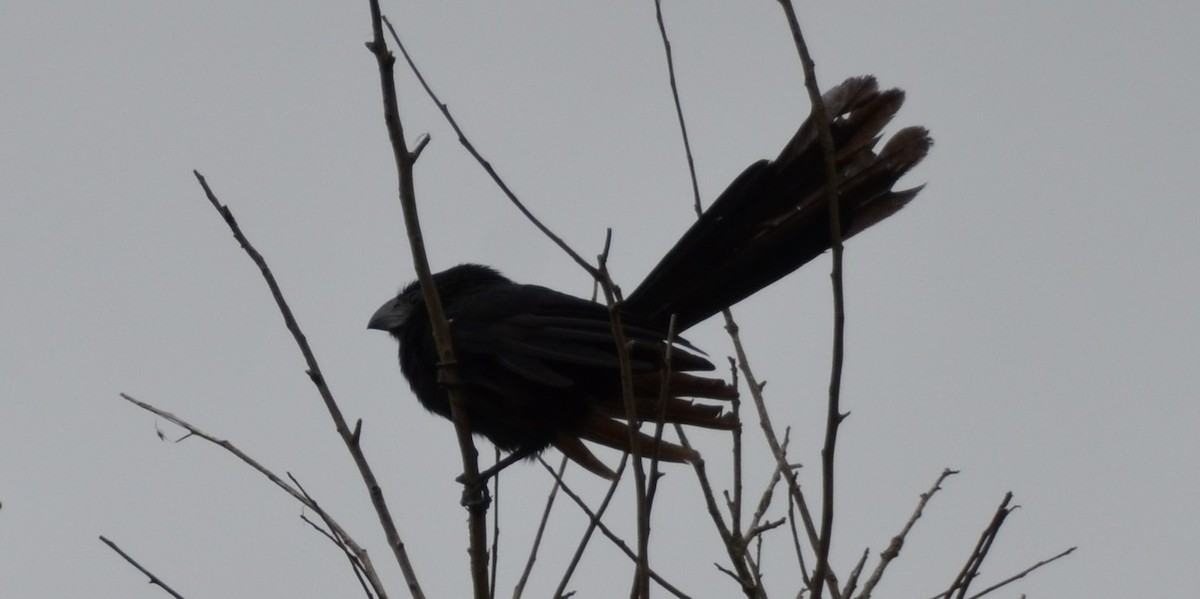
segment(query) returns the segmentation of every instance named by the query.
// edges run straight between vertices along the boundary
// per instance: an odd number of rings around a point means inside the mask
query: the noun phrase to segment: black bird
[[[806,120],[775,160],[754,162],[732,182],[620,306],[630,354],[638,418],[722,429],[735,425],[719,405],[695,404],[682,398],[731,399],[737,391],[721,381],[688,374],[714,369],[700,351],[681,338],[674,339],[665,405],[660,402],[666,336],[672,314],[681,332],[764,288],[827,250],[831,246],[822,151],[814,124]],[[449,322],[471,428],[517,459],[535,455],[551,445],[593,472],[610,478],[613,473],[584,446],[582,439],[629,451],[629,430],[620,386],[619,365],[607,307],[540,286],[516,284],[487,266],[463,264],[433,275]],[[876,153],[880,132],[901,107],[905,95],[899,90],[880,91],[872,76],[849,79],[823,96],[831,119],[840,183],[840,220],[846,239],[897,212],[922,189],[891,190],[898,179],[924,158],[932,143],[925,128],[913,127],[899,131]],[[449,398],[438,382],[438,359],[420,286],[414,281],[374,313],[368,328],[387,331],[400,342],[400,366],[418,399],[428,409],[449,419]],[[679,462],[696,458],[696,452],[664,441],[659,447],[659,459]],[[642,450],[648,454],[652,440],[642,433]]]

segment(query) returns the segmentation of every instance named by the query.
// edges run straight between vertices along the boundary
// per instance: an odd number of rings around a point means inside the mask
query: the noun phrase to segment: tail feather
[[[639,397],[634,400],[638,419],[647,423],[657,422],[661,415],[663,423],[689,425],[721,430],[730,430],[736,427],[736,420],[719,406],[700,404],[673,397],[665,397],[665,404],[659,402],[658,397]],[[626,416],[625,408],[621,403],[603,404],[596,406],[598,412],[612,418],[624,420]]]
[[[675,397],[689,397],[722,400],[729,400],[736,399],[738,395],[737,389],[724,380],[697,376],[682,372],[672,372],[669,377],[668,394]],[[635,374],[633,378],[633,391],[639,396],[658,397],[662,391],[661,386],[662,376],[661,372],[654,371]]]
[[[582,442],[579,438],[561,433],[553,444],[558,449],[567,457],[589,471],[608,480],[616,479],[615,473],[596,457]]]
[[[578,436],[582,439],[627,452],[631,452],[629,427],[623,423],[601,415],[590,419]],[[694,450],[659,439],[658,444],[658,460],[680,463],[696,461],[700,455]],[[641,432],[636,432],[642,456],[650,457],[656,441],[653,437]]]
[[[816,124],[809,120],[804,123],[774,161],[759,161],[746,169],[682,237],[624,303],[630,312],[664,324],[675,313],[678,330],[683,330],[748,297],[826,251],[831,246],[825,197],[824,154],[817,140]],[[823,96],[831,119],[840,183],[839,208],[844,236],[850,237],[900,210],[921,188],[893,192],[892,185],[925,156],[932,142],[924,128],[907,128],[895,134],[876,155],[875,150],[883,129],[901,107],[905,95],[899,90],[879,91],[874,77],[851,78]]]

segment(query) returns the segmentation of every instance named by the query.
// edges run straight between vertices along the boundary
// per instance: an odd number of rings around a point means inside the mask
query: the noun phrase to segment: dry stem
[[[462,457],[463,505],[468,509],[468,529],[471,578],[476,599],[489,598],[486,516],[488,506],[478,467],[478,453],[473,440],[464,401],[461,395],[461,382],[451,341],[449,326],[428,263],[418,216],[413,177],[413,168],[419,149],[409,152],[401,123],[393,69],[395,58],[388,49],[382,31],[382,18],[377,0],[370,0],[373,39],[368,45],[377,62],[380,76],[385,123],[394,154],[399,182],[399,195],[404,215],[404,221],[415,268],[431,323],[432,333],[439,356],[439,379],[448,394],[451,412]]]

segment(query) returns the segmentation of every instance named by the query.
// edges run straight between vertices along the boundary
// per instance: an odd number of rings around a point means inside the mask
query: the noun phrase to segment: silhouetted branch
[[[963,599],[973,579],[978,575],[978,571],[986,557],[995,538],[1008,515],[1016,507],[1010,508],[1009,504],[1012,498],[1012,492],[1007,492],[992,519],[981,535],[979,540],[970,555],[966,563],[949,588],[936,597],[950,597],[957,590],[957,599]]]
[[[999,582],[970,597],[970,599],[976,599],[985,595],[1025,576],[1035,570],[1070,554],[1078,548],[1073,546],[1062,552],[1050,558],[1038,562],[1022,571]]]
[[[606,511],[628,461],[630,455],[626,453],[622,457],[608,491],[597,510],[593,511],[587,505],[562,479],[540,456],[537,461],[555,478],[563,492],[590,518],[589,526],[580,541],[566,572],[553,596],[557,598],[569,595],[565,590],[571,576],[589,542],[591,534],[598,529],[619,549],[632,561],[637,562],[637,555],[627,544],[602,522],[601,518]],[[646,569],[648,577],[653,580],[674,596],[685,599],[689,597],[650,569]]]
[[[560,481],[569,460],[564,454],[555,477],[555,483],[548,495],[545,507],[527,560],[518,582],[514,588],[513,599],[519,599],[523,592],[537,555],[548,520],[558,492],[562,485]]]
[[[416,153],[408,151],[400,117],[393,68],[395,60],[384,39],[382,17],[377,0],[370,0],[372,41],[367,44],[378,64],[384,112],[384,119],[393,151],[399,182],[399,195],[413,261],[431,323],[432,332],[439,358],[439,381],[447,391],[453,420],[463,462],[463,504],[468,511],[470,569],[475,599],[485,599],[489,596],[486,515],[488,507],[478,468],[478,454],[469,427],[468,417],[461,394],[461,381],[450,337],[449,326],[428,263],[418,216],[413,175]]]
[[[748,565],[751,561],[748,555],[746,541],[741,528],[742,482],[742,468],[740,400],[735,397],[732,408],[737,425],[733,432],[733,499],[728,501],[732,525],[725,523],[707,476],[703,460],[693,464],[710,515],[726,548],[736,573],[722,567],[716,566],[736,580],[747,597],[753,598],[765,595],[760,579]],[[703,212],[694,160],[675,76],[673,57],[661,9],[661,0],[655,0],[655,12],[668,70],[668,80],[678,121],[694,199],[693,206],[698,218]],[[677,433],[685,447],[690,447],[682,428],[677,426]],[[726,308],[723,312],[727,323],[733,323],[731,312]]]
[[[227,440],[218,439],[177,416],[134,398],[127,394],[121,392],[120,397],[144,410],[148,411],[188,431],[187,435],[178,441],[194,436],[214,444],[227,451],[263,475],[278,487],[286,492],[307,508],[318,514],[330,529],[355,555],[377,596],[381,599],[386,599],[387,594],[375,570],[368,554],[327,512],[300,489],[289,484],[263,465]],[[414,597],[423,598],[418,585]],[[159,438],[165,438],[160,431]]]
[[[842,591],[842,596],[846,597],[850,597],[856,589],[859,578],[869,556],[869,549],[864,549],[859,561],[855,565],[846,581],[845,585]]]
[[[322,520],[324,524],[329,530],[320,527],[302,513],[300,518],[333,543],[347,558],[355,575],[368,599],[374,599],[374,595],[368,586],[366,575],[362,561],[358,557],[344,539],[338,536],[334,527],[335,523],[324,510],[319,508],[316,501],[289,471],[287,477],[303,495],[309,505],[318,507],[314,511]]]
[[[795,474],[793,467],[788,461],[786,453],[777,436],[762,393],[765,383],[760,382],[751,368],[744,345],[741,340],[739,327],[734,320],[730,311],[724,311],[727,332],[733,344],[738,364],[758,414],[761,429],[779,469],[788,485],[790,501],[794,502],[809,543],[814,550],[818,547],[819,539],[816,527],[806,500]]]
[[[784,466],[777,463],[770,479],[760,498],[748,529],[747,538],[751,538],[755,535],[754,531],[760,527],[760,523],[771,503],[772,503],[774,491],[782,477],[782,470]],[[785,454],[786,454],[789,439],[786,433],[782,447]]]
[[[394,41],[421,85],[455,132],[459,141],[492,179],[515,207],[538,229],[570,257],[594,279],[598,279],[599,271],[586,261],[565,242],[533,215],[508,187],[487,160],[482,156],[468,139],[450,112],[446,104],[442,102],[433,91],[419,70],[389,21],[384,19]]]
[[[819,140],[824,155],[827,203],[829,210],[829,218],[832,264],[830,277],[832,286],[834,309],[834,331],[825,441],[822,451],[822,507],[821,528],[813,577],[811,599],[820,599],[827,580],[831,580],[829,562],[834,514],[834,457],[839,426],[845,417],[840,408],[840,392],[844,355],[845,306],[842,273],[843,251],[839,203],[839,180],[837,172],[835,149],[828,116],[815,74],[815,67],[804,40],[791,0],[779,0],[790,28],[803,67],[805,84],[811,103],[811,115],[816,124]],[[838,595],[836,582],[830,585],[831,595]]]
[[[160,587],[166,592],[177,599],[184,599],[182,595],[175,591],[163,581],[122,550],[113,542],[102,535],[98,538],[129,563],[149,578],[149,583]]]
[[[500,490],[501,474],[498,470],[491,480],[493,488],[492,493],[492,514],[493,532],[491,542],[491,551],[489,589],[489,599],[495,599],[499,556],[500,517],[501,499]],[[501,454],[499,447],[494,447],[494,467],[500,466]]]
[[[702,206],[692,151],[685,121],[683,114],[677,86],[672,52],[670,42],[668,38],[662,13],[661,0],[655,0],[655,6],[656,18],[664,50],[668,71],[669,83],[680,128],[694,199],[694,209],[698,217],[703,213]]]
[[[736,574],[718,565],[718,569],[728,574],[736,581],[748,599],[756,599],[765,597],[765,591],[756,582],[755,576],[748,566],[747,546],[743,538],[729,529],[721,513],[707,475],[705,461],[701,458],[694,461],[692,465],[697,477],[711,519],[716,527]],[[676,433],[684,447],[692,448],[682,427],[676,424]]]
[[[649,599],[648,557],[649,509],[645,469],[642,460],[643,453],[639,433],[640,423],[638,418],[633,387],[630,357],[622,323],[621,304],[623,300],[608,271],[607,260],[611,239],[611,230],[609,228],[603,252],[598,257],[598,280],[605,297],[619,364],[621,387],[634,473],[637,529],[637,554],[634,587],[631,598]]]
[[[338,405],[326,383],[314,354],[283,296],[282,292],[264,258],[252,245],[242,232],[230,209],[219,201],[199,171],[193,171],[210,202],[222,217],[243,249],[259,269],[307,365],[307,373],[322,398],[339,434],[353,458],[367,489],[388,540],[407,583],[414,597],[423,597],[410,561],[380,487],[360,446],[360,428],[356,427],[355,432],[349,429]]]
[[[899,554],[908,533],[916,522],[922,515],[925,507],[934,494],[941,488],[941,484],[950,476],[959,472],[946,467],[928,491],[920,495],[920,499],[914,511],[900,532],[891,541],[889,545],[880,555],[880,560],[870,577],[864,585],[858,599],[870,599],[872,592],[881,579],[884,572],[888,566]]]

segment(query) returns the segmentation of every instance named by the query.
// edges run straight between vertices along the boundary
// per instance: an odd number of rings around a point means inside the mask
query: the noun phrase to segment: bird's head
[[[443,305],[462,295],[495,285],[507,284],[511,282],[490,267],[474,264],[461,264],[433,275],[433,279],[439,291]],[[368,322],[368,329],[380,330],[395,333],[402,328],[415,313],[427,319],[421,287],[418,281],[413,281],[404,287],[397,296],[387,301],[377,309]]]
[[[395,331],[403,326],[413,312],[414,306],[421,298],[419,285],[414,282],[406,287],[395,297],[382,304],[373,314],[368,323],[368,329],[387,331]]]

